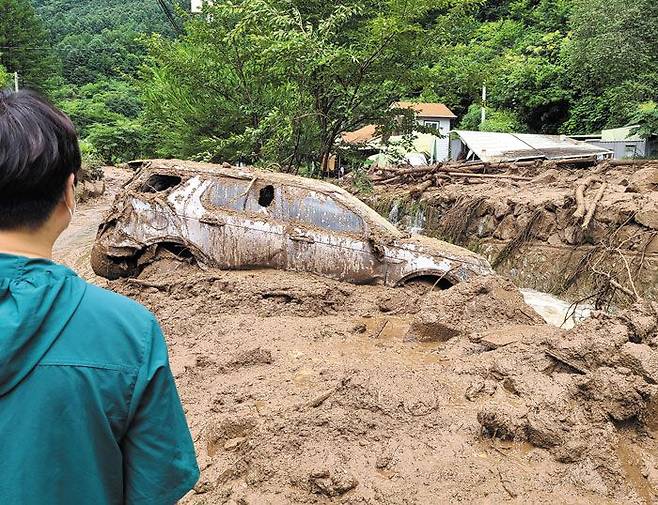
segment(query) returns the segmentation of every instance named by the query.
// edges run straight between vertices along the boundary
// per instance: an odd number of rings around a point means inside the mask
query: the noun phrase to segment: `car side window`
[[[245,206],[246,193],[249,186],[249,181],[245,181],[240,179],[234,179],[222,177],[214,179],[208,190],[206,198],[213,207],[236,211],[243,211]]]
[[[364,221],[360,216],[329,196],[319,192],[297,188],[286,188],[283,198],[283,212],[284,218],[310,226],[341,233],[362,234],[365,230]]]
[[[268,183],[252,183],[251,181],[221,177],[213,180],[206,197],[209,204],[213,207],[239,212],[260,214],[275,219],[280,218],[280,189]]]

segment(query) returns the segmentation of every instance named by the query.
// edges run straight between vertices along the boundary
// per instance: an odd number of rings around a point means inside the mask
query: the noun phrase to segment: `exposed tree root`
[[[534,238],[534,230],[535,226],[542,216],[544,212],[543,208],[535,211],[526,225],[513,239],[509,241],[492,262],[492,266],[495,268],[505,262],[509,258],[526,243]]]
[[[438,224],[438,229],[442,237],[446,240],[453,243],[458,244],[463,240],[472,221],[479,211],[481,206],[486,200],[483,196],[475,199],[464,199],[455,203],[455,205],[443,215]]]

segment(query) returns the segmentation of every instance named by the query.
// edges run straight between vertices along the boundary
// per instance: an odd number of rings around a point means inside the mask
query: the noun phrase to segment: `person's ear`
[[[76,179],[75,174],[72,173],[68,178],[65,185],[65,193],[64,195],[66,206],[72,214],[76,206],[75,191],[75,183]]]

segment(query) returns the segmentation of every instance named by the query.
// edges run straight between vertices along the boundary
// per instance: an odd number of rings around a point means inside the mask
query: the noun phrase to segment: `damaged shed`
[[[613,152],[607,149],[559,135],[528,134],[471,131],[455,130],[460,142],[453,146],[453,159],[478,160],[491,163],[502,162],[511,162],[525,160],[536,160],[582,159],[586,158],[605,159],[613,157]]]

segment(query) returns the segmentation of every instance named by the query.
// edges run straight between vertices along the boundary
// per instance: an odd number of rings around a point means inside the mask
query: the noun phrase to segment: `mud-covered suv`
[[[355,283],[383,283],[393,286],[421,278],[448,287],[473,276],[493,274],[490,264],[482,257],[465,249],[432,238],[406,235],[365,204],[344,190],[326,182],[284,174],[173,160],[152,160],[145,163],[117,197],[112,210],[100,228],[92,253],[92,267],[97,274],[111,279],[135,274],[156,255],[158,249],[165,248],[187,255],[199,263],[226,269],[272,268],[309,272]]]

